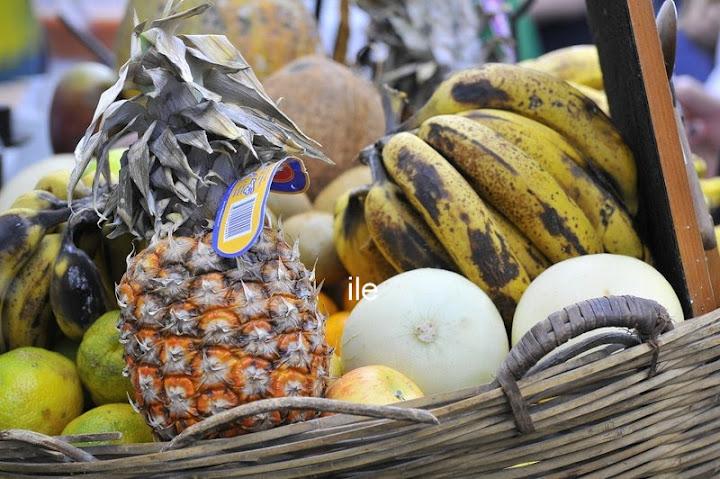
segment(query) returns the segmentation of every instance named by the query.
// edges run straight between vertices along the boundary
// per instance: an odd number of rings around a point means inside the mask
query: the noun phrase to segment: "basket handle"
[[[523,377],[530,368],[560,345],[586,332],[605,327],[623,327],[636,330],[641,340],[656,347],[655,341],[659,335],[674,328],[666,309],[655,301],[631,296],[611,296],[587,300],[573,305],[552,314],[547,318],[533,326],[510,351],[498,370],[497,379],[507,398],[517,426],[522,433],[534,432],[535,428],[530,417],[527,404],[521,394],[516,381]],[[658,352],[657,348],[652,358],[651,375],[654,371]]]

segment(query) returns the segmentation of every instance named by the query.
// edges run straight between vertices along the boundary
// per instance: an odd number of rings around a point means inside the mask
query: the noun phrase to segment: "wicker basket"
[[[83,474],[87,477],[197,477],[208,478],[233,477],[469,477],[498,478],[720,477],[720,310],[685,322],[674,330],[665,310],[655,302],[629,297],[595,299],[569,307],[538,324],[515,346],[498,372],[498,380],[490,385],[404,403],[402,407],[360,407],[323,399],[285,399],[262,401],[239,407],[195,425],[169,443],[77,448],[69,444],[89,437],[53,438],[23,431],[0,431],[0,477],[53,477]],[[273,408],[302,407],[349,412],[228,439],[193,440],[222,423]],[[637,333],[611,331],[551,352],[571,338],[603,326],[627,327]]]

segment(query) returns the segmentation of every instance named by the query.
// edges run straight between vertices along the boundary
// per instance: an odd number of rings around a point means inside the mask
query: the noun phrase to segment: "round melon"
[[[508,338],[500,314],[488,296],[477,286],[461,275],[440,269],[423,268],[402,273],[381,283],[373,295],[368,292],[352,311],[344,326],[342,345],[343,369],[348,371],[365,366],[380,364],[393,368],[407,376],[427,394],[441,393],[484,384],[492,381],[498,368],[508,352]]]
[[[301,0],[219,0],[216,2],[227,29],[226,34],[232,43],[236,46],[253,69],[257,77],[262,80],[295,59],[306,55],[318,53],[321,48],[319,34],[314,17]]]
[[[512,329],[512,345],[516,344],[530,328],[553,313],[563,308],[584,300],[606,296],[629,295],[653,300],[665,307],[674,322],[680,322],[684,318],[680,301],[668,281],[655,268],[640,260],[627,256],[608,254],[596,254],[573,258],[557,263],[546,270],[533,280],[519,301],[513,320]]]
[[[279,106],[298,126],[303,132],[320,143],[323,151],[336,165],[331,165],[318,161],[306,161],[311,180],[308,193],[313,199],[327,184],[344,171],[356,165],[355,160],[360,150],[383,136],[385,129],[385,119],[380,95],[372,84],[356,75],[348,68],[330,59],[318,56],[308,56],[295,61],[269,77],[264,83],[267,93],[276,101],[281,99]]]

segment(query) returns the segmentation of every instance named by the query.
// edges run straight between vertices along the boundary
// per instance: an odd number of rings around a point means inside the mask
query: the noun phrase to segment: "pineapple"
[[[130,233],[149,246],[128,260],[127,269],[116,291],[121,313],[119,325],[127,367],[135,392],[133,402],[160,439],[167,440],[204,418],[250,401],[285,396],[322,396],[327,378],[330,352],[324,337],[324,316],[319,312],[314,274],[299,261],[298,248],[285,242],[281,230],[265,225],[259,239],[248,252],[234,260],[218,256],[211,245],[212,221],[224,192],[232,180],[243,177],[264,162],[273,162],[295,154],[326,160],[314,142],[308,138],[271,102],[242,56],[222,35],[174,35],[174,29],[186,18],[203,13],[205,5],[177,13],[169,9],[165,18],[136,26],[129,61],[121,68],[118,82],[102,95],[93,121],[76,150],[77,163],[71,187],[94,156],[98,161],[94,191],[96,209],[114,237]],[[315,411],[273,412],[243,419],[214,434],[225,436],[264,429],[317,416]],[[108,187],[107,153],[112,144],[133,134],[134,142],[123,155],[118,183]],[[130,100],[117,100],[118,94],[126,89],[140,92]]]

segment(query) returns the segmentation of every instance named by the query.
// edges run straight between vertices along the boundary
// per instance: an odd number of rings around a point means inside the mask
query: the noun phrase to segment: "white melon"
[[[627,256],[608,254],[597,254],[577,257],[560,262],[550,267],[533,280],[519,301],[513,320],[512,329],[512,345],[516,344],[530,328],[553,313],[565,307],[584,300],[606,296],[621,295],[630,295],[654,300],[666,308],[673,322],[682,322],[684,318],[680,301],[668,281],[655,268],[640,260]]]
[[[406,272],[393,277],[380,284],[374,295],[363,298],[353,310],[346,323],[343,335],[343,367],[348,371],[364,366],[380,364],[396,369],[410,378],[427,394],[441,393],[492,382],[496,371],[508,352],[508,339],[501,316],[490,299],[481,289],[461,275],[444,270],[427,268]]]

